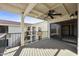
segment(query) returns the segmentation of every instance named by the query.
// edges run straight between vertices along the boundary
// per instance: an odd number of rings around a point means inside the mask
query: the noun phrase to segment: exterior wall
[[[16,46],[18,42],[19,44],[20,41],[20,36],[21,30],[20,26],[8,26],[8,33],[7,37],[8,41],[8,47]]]
[[[8,26],[8,33],[7,37],[8,41],[8,47],[11,47],[16,46],[20,44],[21,36],[21,27],[19,26]],[[24,31],[27,31],[27,28],[26,27],[30,25],[25,25]]]
[[[17,26],[9,26],[8,29],[8,33],[21,33],[21,27]]]

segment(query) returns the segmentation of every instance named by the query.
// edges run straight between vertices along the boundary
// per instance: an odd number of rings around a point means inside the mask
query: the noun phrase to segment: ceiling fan
[[[61,16],[63,14],[59,13],[56,13],[55,10],[49,10],[46,17],[43,18],[45,19],[49,17],[52,19],[54,19],[54,16]]]
[[[78,16],[78,11],[73,12],[75,13],[70,14],[70,17],[74,16]]]

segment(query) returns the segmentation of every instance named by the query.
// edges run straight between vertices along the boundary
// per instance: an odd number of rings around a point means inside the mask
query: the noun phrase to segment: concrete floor
[[[76,45],[72,45],[72,44],[61,41],[52,39],[51,40],[45,39],[47,40],[43,40],[33,43],[20,47],[19,46],[14,48],[8,49],[5,50],[3,56],[72,56],[77,55],[77,46]]]

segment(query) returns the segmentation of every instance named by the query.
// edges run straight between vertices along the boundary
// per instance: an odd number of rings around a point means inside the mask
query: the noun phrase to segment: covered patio
[[[7,3],[0,3],[0,10],[2,10],[17,14],[21,15],[21,19],[19,20],[21,20],[20,25],[21,29],[20,38],[19,37],[20,41],[20,45],[19,46],[11,47],[12,48],[2,47],[0,49],[0,55],[3,56],[72,56],[77,55],[77,45],[69,43],[59,40],[54,39],[50,37],[50,23],[52,23],[64,21],[74,19],[74,20],[77,19],[77,15],[73,15],[77,10],[77,4],[72,3],[72,4],[54,3],[52,4],[48,3],[44,4],[46,3],[40,4],[42,3],[22,3],[24,4],[20,3],[9,3],[11,4]],[[34,42],[30,43],[25,42],[25,23],[24,21],[26,16],[30,16],[38,19],[41,19],[47,22],[47,30],[45,34],[43,35],[48,37],[43,37],[43,39],[38,41],[38,40]],[[48,12],[51,10],[55,10],[56,11],[55,16],[51,17],[48,16]],[[60,30],[56,29],[57,33],[53,33],[52,35],[56,34],[59,35],[58,32]],[[60,13],[63,15],[57,16],[56,16],[56,13]],[[43,28],[46,29],[45,25]],[[35,26],[37,25],[32,25]],[[26,40],[27,42],[27,39]]]

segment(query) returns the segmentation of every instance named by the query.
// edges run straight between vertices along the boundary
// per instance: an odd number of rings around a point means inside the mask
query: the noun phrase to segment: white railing
[[[0,47],[6,47],[7,45],[6,35],[8,34],[5,33],[0,33]]]
[[[28,42],[26,43],[31,42],[29,43],[36,41],[40,40],[39,39],[38,35],[38,31],[37,30],[35,34],[31,34],[33,33],[31,31],[29,35],[28,36],[26,32],[25,38],[25,42]],[[48,38],[48,34],[49,36],[48,31],[42,31],[41,37],[40,41],[41,40]],[[29,40],[28,38],[29,36]]]
[[[5,41],[6,39],[8,44],[7,48],[15,47],[16,46],[20,46],[21,40],[21,33],[8,33],[4,35],[3,35],[5,39]],[[33,39],[34,39],[34,41],[38,41],[38,37],[39,38],[37,33],[39,32],[36,32],[35,37],[35,38],[32,37],[34,36],[32,35],[28,35],[29,36],[30,36],[29,42],[30,41],[33,42]],[[48,32],[46,31],[42,31],[42,38],[40,39],[44,39],[45,37],[45,40],[48,36]],[[26,40],[24,41],[28,41],[27,39],[27,34],[26,36],[25,34],[26,39],[25,37]],[[27,42],[26,42],[24,43],[29,43]],[[0,35],[0,37],[1,37],[1,36]]]
[[[6,39],[8,39],[8,47],[12,47],[19,46],[21,41],[20,42],[21,38],[21,33],[7,33]]]

